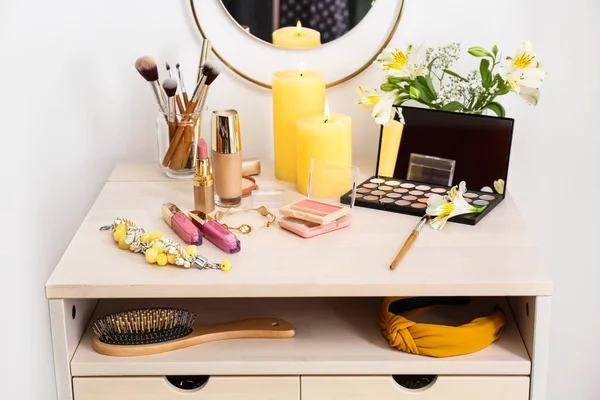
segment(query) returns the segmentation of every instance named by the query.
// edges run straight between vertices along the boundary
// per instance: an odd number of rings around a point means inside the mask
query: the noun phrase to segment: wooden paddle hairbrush
[[[137,356],[148,355],[166,352],[213,341],[244,338],[292,338],[295,334],[293,326],[284,320],[272,318],[249,319],[209,325],[194,325],[195,314],[184,309],[162,308],[148,308],[131,310],[110,314],[94,322],[92,328],[96,335],[93,341],[93,349],[100,354],[111,356]]]

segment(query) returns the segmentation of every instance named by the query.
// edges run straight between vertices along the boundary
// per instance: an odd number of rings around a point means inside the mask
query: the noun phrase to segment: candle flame
[[[324,112],[324,122],[327,123],[330,117],[330,111],[329,106],[327,98],[325,101]]]
[[[299,37],[301,35],[302,25],[300,20],[298,20],[296,27],[296,33]]]

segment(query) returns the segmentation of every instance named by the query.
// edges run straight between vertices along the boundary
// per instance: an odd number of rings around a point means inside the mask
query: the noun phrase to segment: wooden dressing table
[[[118,249],[110,234],[98,230],[118,217],[130,218],[149,231],[158,230],[175,239],[179,239],[162,220],[159,206],[171,201],[185,211],[193,208],[192,182],[168,179],[155,163],[121,163],[115,168],[46,285],[46,293],[49,300],[56,375],[59,400],[155,400],[231,400],[236,399],[318,400],[377,399],[386,400],[545,400],[546,390],[552,283],[510,195],[475,227],[449,223],[442,233],[426,228],[395,272],[387,268],[417,221],[416,217],[360,208],[353,209],[353,224],[348,228],[311,239],[303,239],[276,226],[241,235],[242,251],[229,257],[234,267],[228,272],[162,267],[148,264],[143,256]],[[199,324],[265,316],[287,319],[296,327],[295,339],[245,339],[210,343],[159,355],[124,358],[101,356],[91,348],[90,320],[111,311],[143,306],[181,306],[195,311]],[[490,347],[470,355],[438,359],[407,354],[392,349],[382,336],[378,324],[381,301],[384,296],[472,296],[473,313],[486,313],[498,300],[509,313],[505,334]],[[287,188],[286,197],[290,202],[299,197],[293,186],[274,181],[264,174],[255,178],[261,189]],[[403,386],[401,375],[435,375],[432,384],[416,391]],[[188,391],[173,386],[171,376],[190,376],[199,381],[198,387]],[[226,255],[206,240],[199,250],[212,261],[221,261]]]

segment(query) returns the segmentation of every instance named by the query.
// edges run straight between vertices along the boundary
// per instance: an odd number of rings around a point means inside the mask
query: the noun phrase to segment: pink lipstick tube
[[[177,234],[186,244],[202,245],[202,233],[186,216],[174,203],[167,203],[162,205],[162,214],[165,221]]]
[[[225,252],[230,254],[239,252],[241,249],[241,244],[238,238],[231,232],[225,228],[217,221],[212,219],[201,211],[195,210],[188,214],[193,224],[201,230],[204,237]]]

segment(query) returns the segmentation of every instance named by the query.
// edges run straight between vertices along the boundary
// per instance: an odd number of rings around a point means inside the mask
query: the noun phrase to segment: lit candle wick
[[[301,32],[302,26],[300,20],[298,20],[296,27],[296,34],[297,36],[301,36]]]
[[[325,101],[324,112],[324,123],[327,123],[330,117],[330,112],[327,98]]]

